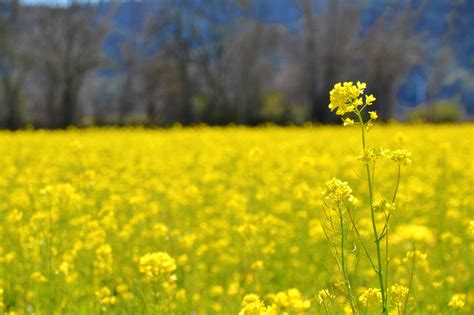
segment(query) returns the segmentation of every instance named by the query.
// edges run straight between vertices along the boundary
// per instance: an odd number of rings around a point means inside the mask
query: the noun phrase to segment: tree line
[[[300,12],[296,27],[289,29],[281,24],[262,20],[266,12],[257,12],[254,0],[165,0],[136,3],[71,3],[68,7],[22,6],[18,0],[0,6],[0,111],[2,128],[16,129],[31,125],[43,128],[63,128],[73,125],[144,124],[152,126],[164,126],[176,123],[185,125],[202,123],[217,125],[232,123],[253,125],[269,121],[281,124],[311,122],[332,123],[334,115],[327,114],[328,92],[337,81],[364,80],[376,96],[381,118],[386,120],[393,116],[396,104],[396,91],[412,66],[423,61],[424,52],[420,35],[413,31],[423,6],[414,6],[411,1],[391,1],[367,23],[361,23],[361,16],[367,13],[367,3],[337,0],[321,3],[310,0],[292,0]],[[117,15],[127,19],[126,23],[117,23]]]

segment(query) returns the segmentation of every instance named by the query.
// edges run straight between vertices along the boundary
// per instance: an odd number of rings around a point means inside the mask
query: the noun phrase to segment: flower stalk
[[[395,203],[399,187],[401,175],[401,165],[411,163],[409,151],[399,149],[392,151],[381,149],[368,148],[366,133],[373,125],[378,116],[376,111],[368,111],[368,119],[364,121],[366,116],[363,112],[366,107],[370,107],[376,99],[373,95],[363,95],[367,84],[359,82],[355,84],[350,82],[336,84],[330,94],[330,102],[329,107],[331,111],[336,111],[336,115],[343,116],[350,113],[353,117],[341,117],[344,126],[358,125],[361,133],[362,153],[358,158],[364,163],[367,179],[368,198],[370,213],[370,223],[372,231],[372,238],[375,244],[375,253],[370,251],[361,235],[352,211],[358,200],[352,194],[352,190],[347,183],[334,178],[326,184],[326,190],[324,194],[326,198],[325,207],[326,218],[331,222],[325,230],[328,239],[330,234],[326,230],[332,230],[333,234],[339,235],[341,253],[341,270],[347,286],[347,296],[353,313],[357,313],[357,305],[352,296],[347,269],[347,259],[345,255],[346,240],[351,230],[345,226],[345,216],[349,217],[349,225],[355,233],[355,237],[361,245],[370,265],[376,274],[379,288],[377,289],[372,288],[363,296],[359,299],[367,310],[370,301],[377,301],[381,306],[381,314],[389,314],[389,264],[390,260],[389,251],[389,244],[390,218],[395,207]],[[389,201],[375,199],[374,194],[375,172],[376,160],[381,157],[385,157],[399,164],[394,192]],[[340,226],[337,230],[332,222],[337,220],[331,217],[332,212],[339,215]],[[379,229],[378,224],[378,213],[384,213],[383,228]],[[377,259],[371,259],[374,254]],[[335,246],[336,242],[331,241]]]
[[[372,226],[375,240],[377,261],[377,267],[376,272],[378,277],[379,283],[382,299],[382,314],[388,314],[387,301],[385,287],[384,275],[382,258],[381,253],[381,248],[379,235],[378,231],[375,217],[375,213],[373,205],[373,196],[372,177],[369,162],[366,160],[364,160],[367,176],[369,195],[369,199],[371,219]],[[355,112],[359,120],[360,127],[362,136],[362,147],[364,153],[366,151],[365,134],[365,125],[360,111],[356,107]]]

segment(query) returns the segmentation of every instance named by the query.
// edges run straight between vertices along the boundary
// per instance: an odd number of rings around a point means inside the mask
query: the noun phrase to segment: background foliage
[[[159,125],[204,123],[218,125],[233,123],[253,125],[270,121],[282,124],[311,122],[328,123],[335,119],[325,110],[329,102],[327,93],[337,81],[360,80],[367,83],[380,101],[379,115],[385,120],[392,118],[405,119],[413,106],[422,105],[434,114],[433,105],[441,98],[461,106],[466,114],[455,119],[469,119],[474,112],[473,38],[474,4],[470,1],[397,1],[229,0],[89,1],[41,1],[43,5],[24,5],[18,0],[0,2],[0,123],[5,128],[15,129],[29,125],[50,128],[66,127],[72,125],[136,124]],[[438,121],[433,115],[429,114],[423,119]]]

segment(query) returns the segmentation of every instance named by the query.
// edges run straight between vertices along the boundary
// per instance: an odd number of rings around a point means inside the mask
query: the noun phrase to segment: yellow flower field
[[[203,127],[162,130],[126,129],[88,129],[84,130],[0,132],[0,210],[1,228],[0,257],[0,314],[237,314],[250,303],[244,314],[259,314],[259,305],[272,306],[273,314],[342,314],[348,310],[341,292],[341,276],[322,226],[325,183],[335,176],[348,182],[359,201],[354,210],[362,238],[371,232],[363,164],[355,158],[360,154],[360,135],[357,129],[341,127],[269,127],[253,128],[240,127],[218,128]],[[391,125],[379,125],[367,134],[372,146],[396,149],[402,146],[411,152],[412,164],[403,167],[396,206],[391,219],[388,285],[391,291],[391,312],[397,314],[397,307],[403,303],[414,264],[413,285],[408,304],[407,314],[472,314],[474,310],[474,128],[473,124],[453,125]],[[377,280],[366,260],[360,259],[363,249],[355,242],[349,244],[351,278],[357,303],[371,315],[370,303],[378,303]],[[376,170],[376,195],[392,192],[397,170],[390,161],[380,161]]]

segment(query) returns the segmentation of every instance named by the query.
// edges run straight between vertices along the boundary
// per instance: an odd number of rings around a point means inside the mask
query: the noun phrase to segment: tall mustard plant
[[[371,238],[375,245],[374,249],[366,245],[367,241],[360,233],[354,213],[354,209],[358,203],[348,183],[335,178],[326,183],[324,208],[327,221],[322,225],[327,237],[333,246],[337,264],[342,274],[345,294],[352,313],[356,314],[364,310],[366,314],[369,309],[380,306],[382,314],[388,314],[392,304],[399,314],[406,312],[407,302],[400,305],[400,301],[408,299],[409,289],[395,283],[389,289],[389,265],[390,259],[389,245],[390,219],[396,208],[396,201],[401,175],[402,166],[411,163],[411,154],[404,149],[390,150],[369,147],[367,143],[367,133],[372,127],[378,116],[376,111],[369,111],[365,114],[365,110],[373,106],[376,99],[373,95],[365,95],[366,83],[345,82],[336,84],[330,92],[330,100],[329,109],[341,117],[344,126],[356,126],[360,128],[362,153],[356,158],[364,164],[367,182],[368,200],[372,233]],[[378,288],[370,288],[360,295],[358,302],[354,297],[354,290],[351,284],[352,278],[350,273],[347,252],[356,250],[356,246],[347,246],[351,238],[355,239],[360,243],[366,258],[377,277],[378,283]],[[393,193],[386,199],[374,199],[374,190],[376,160],[383,158],[396,162],[397,166],[397,175],[394,181]],[[393,295],[392,301],[388,295]]]

